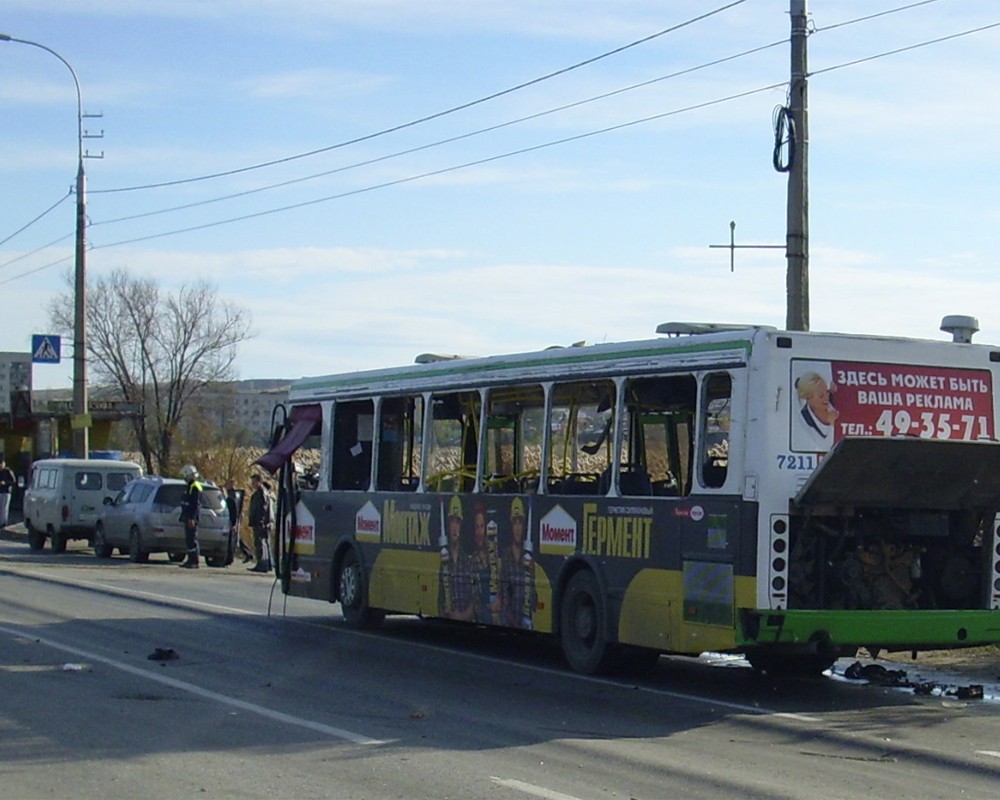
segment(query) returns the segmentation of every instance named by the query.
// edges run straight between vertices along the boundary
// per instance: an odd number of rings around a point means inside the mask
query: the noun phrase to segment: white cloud
[[[239,88],[249,96],[263,99],[280,98],[312,98],[318,101],[329,100],[340,96],[363,95],[384,87],[391,82],[392,77],[341,70],[315,68],[269,74],[261,74],[240,83]]]

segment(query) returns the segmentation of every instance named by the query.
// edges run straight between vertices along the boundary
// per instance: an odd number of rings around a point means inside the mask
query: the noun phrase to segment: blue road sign
[[[59,364],[61,357],[61,341],[59,335],[36,335],[32,335],[32,363],[38,363]]]

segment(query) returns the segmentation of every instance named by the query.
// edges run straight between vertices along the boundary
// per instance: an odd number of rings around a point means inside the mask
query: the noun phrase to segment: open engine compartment
[[[1000,507],[1000,444],[993,442],[946,441],[914,438],[846,438],[831,451],[791,503],[788,571],[789,609],[967,609],[988,607],[997,537],[996,520]]]

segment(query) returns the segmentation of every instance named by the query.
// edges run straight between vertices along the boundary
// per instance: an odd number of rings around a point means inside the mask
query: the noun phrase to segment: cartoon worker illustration
[[[453,496],[448,503],[446,515],[442,500],[442,516],[445,520],[439,542],[441,563],[439,573],[439,613],[443,618],[471,621],[474,615],[472,588],[467,569],[467,561],[463,548],[462,534],[463,514],[461,499],[457,496]]]
[[[503,549],[501,560],[501,611],[503,624],[514,627],[529,629],[533,627],[533,615],[535,600],[534,564],[530,537],[526,536],[527,526],[524,501],[519,497],[512,498],[509,517],[510,531],[510,540]]]

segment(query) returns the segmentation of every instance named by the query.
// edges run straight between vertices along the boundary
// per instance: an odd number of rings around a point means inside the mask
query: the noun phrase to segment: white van
[[[64,552],[69,539],[85,539],[92,544],[98,515],[104,504],[105,498],[114,498],[125,485],[142,474],[142,468],[135,462],[91,459],[44,459],[33,463],[30,481],[24,497],[24,520],[28,533],[29,546],[33,550],[43,550],[46,539],[50,539],[53,552]]]

